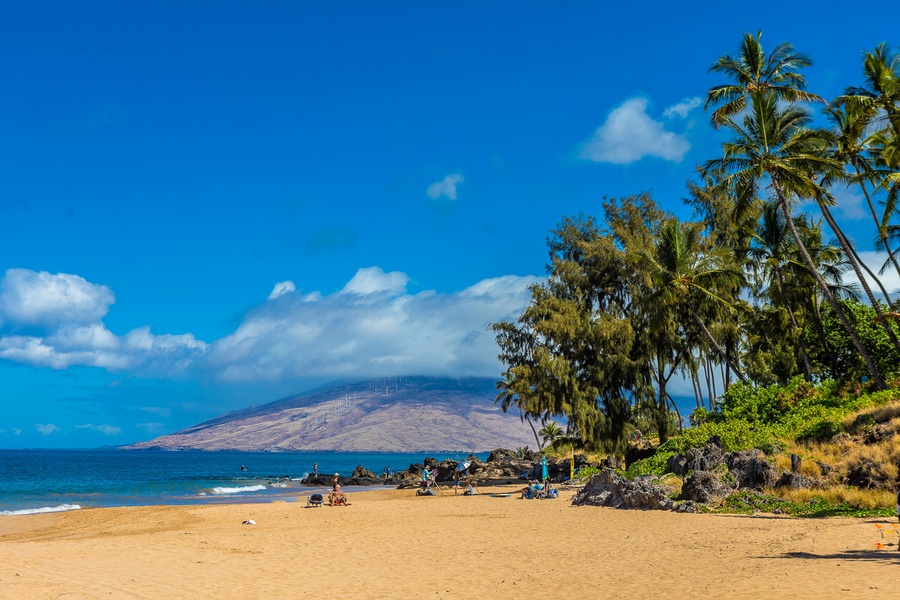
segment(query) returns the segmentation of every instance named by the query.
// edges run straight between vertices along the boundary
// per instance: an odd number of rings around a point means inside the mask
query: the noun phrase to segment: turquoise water
[[[312,471],[313,464],[318,463],[319,472],[349,476],[359,464],[379,476],[388,465],[395,471],[406,469],[413,463],[421,463],[425,457],[461,459],[465,454],[429,453],[402,454],[317,452],[279,453],[232,452],[143,452],[112,450],[0,450],[0,515],[61,511],[92,507],[243,502],[266,502],[278,499],[293,501],[298,497],[323,489],[300,486],[300,480]]]

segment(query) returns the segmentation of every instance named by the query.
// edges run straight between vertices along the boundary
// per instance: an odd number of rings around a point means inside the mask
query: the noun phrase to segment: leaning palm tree
[[[900,267],[894,254],[886,228],[886,223],[896,203],[890,195],[883,215],[879,217],[867,183],[873,182],[876,188],[887,174],[885,168],[878,168],[871,154],[875,151],[882,136],[872,132],[872,117],[869,112],[861,109],[858,104],[842,102],[827,108],[825,114],[832,124],[832,131],[834,135],[833,156],[853,170],[842,178],[849,183],[856,183],[862,191],[877,231],[876,245],[888,252],[888,261],[892,263],[899,276]],[[888,302],[889,298],[884,287],[875,275],[869,271],[870,275],[879,286]]]
[[[718,341],[714,338],[700,312],[701,306],[709,304],[731,308],[731,303],[720,295],[722,290],[733,291],[738,289],[741,278],[740,272],[730,262],[727,250],[723,248],[711,248],[702,253],[699,235],[695,229],[684,229],[676,219],[669,219],[661,227],[655,247],[643,251],[644,260],[655,289],[644,301],[647,305],[656,307],[655,313],[662,314],[666,308],[675,313],[684,310],[693,320],[724,363],[742,382],[749,383]]]
[[[733,82],[713,87],[708,92],[705,107],[718,106],[711,116],[711,124],[717,128],[724,124],[727,118],[746,110],[749,98],[761,94],[774,94],[779,100],[788,102],[803,101],[824,101],[820,96],[804,91],[806,79],[798,70],[812,65],[812,60],[807,56],[796,52],[790,43],[780,43],[767,56],[761,44],[761,30],[754,35],[745,32],[738,56],[734,57],[727,55],[721,57],[710,67],[709,71],[723,74]]]
[[[716,170],[727,174],[721,182],[739,202],[755,196],[760,180],[767,179],[803,259],[869,370],[878,388],[885,388],[884,379],[815,265],[798,232],[791,214],[794,201],[798,199],[815,199],[828,195],[819,182],[819,178],[841,170],[841,163],[825,153],[832,141],[829,132],[810,128],[811,117],[808,110],[796,104],[781,106],[778,94],[753,95],[749,110],[740,123],[729,117],[724,119],[723,125],[733,132],[733,140],[723,143],[723,158],[705,162],[703,166],[705,172]]]
[[[890,130],[892,138],[885,147],[884,157],[889,166],[896,168],[900,163],[900,54],[891,52],[888,44],[882,43],[873,52],[864,53],[863,67],[865,82],[862,86],[848,87],[839,100],[871,115],[881,130]]]

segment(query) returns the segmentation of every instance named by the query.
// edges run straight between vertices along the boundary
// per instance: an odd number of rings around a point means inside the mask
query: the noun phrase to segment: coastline
[[[488,492],[514,492],[518,486],[483,487],[479,496],[416,497],[413,490],[373,490],[350,495],[351,507],[306,508],[304,495],[292,502],[93,508],[61,513],[3,517],[0,521],[0,550],[6,558],[0,574],[6,595],[22,598],[164,597],[169,598],[382,598],[519,597],[589,590],[613,598],[689,598],[870,597],[890,589],[885,566],[900,564],[897,546],[875,550],[881,539],[876,525],[893,522],[887,519],[794,519],[769,516],[696,515],[657,511],[637,512],[569,504],[573,492],[565,489],[557,500],[524,500],[488,497]]]

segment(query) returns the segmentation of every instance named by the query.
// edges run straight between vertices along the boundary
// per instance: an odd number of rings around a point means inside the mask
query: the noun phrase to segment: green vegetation
[[[719,435],[727,450],[757,448],[771,455],[787,445],[827,442],[846,429],[842,421],[852,412],[883,405],[896,397],[887,384],[900,376],[900,311],[886,303],[887,292],[876,274],[863,264],[832,211],[835,193],[849,185],[863,194],[872,216],[872,238],[892,253],[884,267],[900,272],[900,262],[893,255],[900,232],[900,57],[883,44],[863,57],[862,81],[829,102],[807,89],[803,71],[813,61],[784,42],[766,51],[760,33],[743,35],[737,54],[720,56],[709,69],[724,81],[706,92],[711,125],[724,136],[721,153],[697,166],[697,180],[688,182],[686,202],[693,208],[695,221],[682,221],[661,208],[648,193],[603,200],[601,214],[564,217],[548,238],[548,279],[531,287],[531,302],[515,320],[492,324],[505,368],[497,400],[504,410],[513,408],[532,425],[539,448],[567,446],[622,455],[636,428],[659,441],[658,455],[629,467],[629,474],[659,473],[669,456]],[[674,376],[692,382],[696,404],[689,429],[680,432],[683,419],[668,390]],[[818,217],[795,214],[801,201],[817,209]],[[565,431],[545,428],[553,418],[565,418]],[[844,284],[844,274],[852,270],[861,286]]]

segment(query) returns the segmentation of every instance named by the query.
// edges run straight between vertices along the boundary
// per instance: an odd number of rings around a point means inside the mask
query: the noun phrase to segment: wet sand
[[[479,496],[416,497],[411,490],[379,491],[351,494],[351,507],[305,508],[305,501],[250,504],[84,509],[67,513],[0,517],[0,597],[26,599],[144,598],[148,599],[429,598],[486,598],[585,597],[640,598],[863,598],[893,595],[892,577],[900,564],[896,537],[882,538],[877,523],[890,527],[890,519],[841,519],[803,520],[760,515],[751,517],[625,511],[593,507],[572,507],[566,490],[555,501],[489,497],[486,492],[514,490],[486,487]],[[876,550],[876,543],[889,543],[885,549]]]

